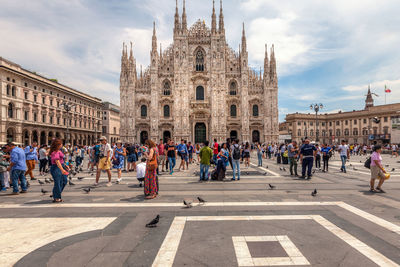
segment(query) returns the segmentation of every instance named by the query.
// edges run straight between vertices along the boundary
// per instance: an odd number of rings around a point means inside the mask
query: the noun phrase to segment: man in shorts
[[[96,177],[96,181],[95,186],[97,186],[100,178],[101,172],[102,171],[106,171],[108,175],[108,181],[107,185],[108,187],[112,185],[111,182],[111,148],[110,144],[107,143],[106,137],[102,136],[100,139],[101,144],[100,151],[98,166]]]
[[[182,167],[183,169],[181,170],[185,170],[185,163],[187,167],[188,165],[188,152],[187,147],[185,143],[185,140],[182,139],[180,144],[176,147],[179,154],[181,158],[181,162],[179,167],[178,170],[182,169],[180,168]]]

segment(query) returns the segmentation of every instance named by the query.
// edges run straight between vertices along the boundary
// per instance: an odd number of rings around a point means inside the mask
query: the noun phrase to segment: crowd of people
[[[199,181],[222,180],[226,179],[226,170],[229,165],[232,170],[232,181],[241,180],[241,163],[246,168],[250,168],[250,157],[256,153],[258,166],[262,168],[264,159],[276,160],[277,164],[289,164],[290,175],[306,179],[312,179],[314,167],[323,172],[329,172],[329,161],[337,153],[341,160],[341,172],[346,173],[346,164],[352,155],[366,155],[368,150],[372,150],[372,154],[367,167],[371,168],[371,192],[383,192],[382,185],[388,175],[382,164],[382,147],[378,145],[371,147],[357,144],[349,145],[343,140],[339,146],[331,146],[327,144],[313,144],[306,138],[300,146],[296,141],[279,144],[242,143],[237,139],[233,140],[229,139],[221,145],[215,138],[212,144],[208,141],[203,144],[193,144],[182,139],[178,145],[172,140],[159,140],[158,144],[149,139],[142,145],[125,143],[118,141],[112,144],[108,143],[105,137],[101,137],[95,144],[88,146],[74,145],[64,145],[61,139],[54,139],[50,146],[44,145],[40,146],[35,142],[23,148],[11,143],[6,144],[0,151],[0,171],[1,191],[7,191],[8,187],[14,188],[12,194],[26,193],[30,185],[26,178],[30,176],[30,181],[36,180],[34,171],[39,162],[39,177],[50,173],[54,182],[52,198],[54,202],[63,202],[61,194],[68,181],[69,173],[83,171],[83,161],[88,156],[87,171],[92,173],[96,168],[96,180],[93,186],[98,186],[102,172],[107,173],[108,179],[107,187],[112,186],[112,169],[116,169],[117,175],[116,184],[122,182],[122,171],[135,172],[140,187],[144,186],[144,194],[146,199],[152,199],[158,196],[159,189],[158,176],[165,171],[173,175],[179,159],[178,171],[188,170],[190,164],[196,162],[199,166]],[[387,145],[386,149],[392,149],[392,156],[398,157],[398,145]],[[375,179],[379,179],[379,185],[375,188]],[[301,175],[298,174],[298,165],[301,165]]]

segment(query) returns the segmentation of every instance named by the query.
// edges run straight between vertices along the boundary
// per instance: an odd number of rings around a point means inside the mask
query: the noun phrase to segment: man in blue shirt
[[[332,150],[333,149],[326,144],[322,146],[321,151],[323,159],[323,172],[328,172],[328,164],[330,157],[330,153]]]
[[[301,178],[305,179],[306,169],[307,167],[307,178],[311,180],[312,174],[312,169],[313,165],[314,157],[316,153],[316,147],[310,144],[310,140],[306,137],[305,144],[301,147],[300,152],[300,160],[302,163],[302,174]]]
[[[178,153],[181,157],[181,162],[179,167],[178,169],[179,171],[182,166],[184,171],[185,169],[185,162],[187,166],[188,164],[188,151],[187,147],[185,143],[185,140],[182,139],[181,142],[182,143],[177,146],[177,149]]]
[[[27,184],[26,179],[24,174],[27,168],[26,165],[26,159],[25,155],[24,150],[18,147],[16,147],[14,143],[10,143],[6,145],[6,151],[11,153],[10,154],[10,165],[7,169],[7,171],[10,171],[12,181],[13,189],[13,193],[11,193],[16,195],[19,194],[18,185],[18,181],[20,181],[21,189],[21,193],[26,193],[27,191]]]
[[[37,153],[37,142],[33,142],[32,145],[33,146],[26,146],[25,151],[26,162],[27,170],[25,174],[26,177],[29,174],[31,178],[31,180],[36,180],[36,178],[34,178],[33,172],[35,168],[35,164],[38,160]]]

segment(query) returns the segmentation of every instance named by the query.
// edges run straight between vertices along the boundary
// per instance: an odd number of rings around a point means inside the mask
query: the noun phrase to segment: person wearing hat
[[[116,146],[113,151],[113,158],[112,156],[113,168],[118,170],[118,178],[117,183],[120,183],[121,181],[122,168],[123,168],[126,155],[126,149],[122,146],[122,142],[123,141],[119,140],[116,142]]]
[[[100,178],[101,172],[102,170],[107,172],[108,176],[108,181],[107,186],[111,186],[111,162],[110,158],[112,149],[111,148],[110,144],[108,144],[105,136],[103,136],[99,139],[101,143],[98,168],[97,170],[95,186],[97,186]]]

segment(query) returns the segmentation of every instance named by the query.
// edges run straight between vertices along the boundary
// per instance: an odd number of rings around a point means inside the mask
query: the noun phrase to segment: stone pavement
[[[369,171],[363,167],[364,157],[354,156],[350,161],[347,174],[341,173],[339,159],[332,159],[329,173],[316,172],[312,180],[308,181],[289,176],[288,166],[278,165],[272,160],[264,160],[264,168],[253,165],[248,169],[242,168],[242,176],[240,181],[206,182],[200,183],[194,174],[200,167],[196,164],[191,165],[189,171],[176,172],[171,176],[165,173],[159,177],[160,196],[153,200],[144,200],[143,188],[139,188],[134,173],[123,173],[123,182],[106,188],[106,173],[102,174],[102,184],[87,195],[82,189],[94,184],[94,176],[87,172],[80,172],[73,180],[76,186],[67,186],[63,194],[64,204],[52,204],[48,194],[40,194],[41,186],[33,180],[28,193],[12,197],[8,192],[0,194],[0,252],[1,266],[223,266],[287,266],[300,265],[327,266],[400,266],[400,165],[397,159],[384,156],[384,163],[389,165],[388,170],[395,168],[390,179],[383,186],[387,193],[369,194]],[[158,227],[146,229],[145,224],[157,215],[161,216]],[[194,203],[192,208],[185,208],[182,203],[183,198]],[[197,195],[208,201],[203,205],[197,202]],[[51,191],[53,185],[43,185],[44,190]],[[310,195],[315,188],[319,191],[316,197]],[[276,186],[275,190],[270,190],[268,184]],[[85,177],[80,182],[76,177]],[[254,156],[252,162],[257,163]],[[279,169],[285,167],[286,171]]]

